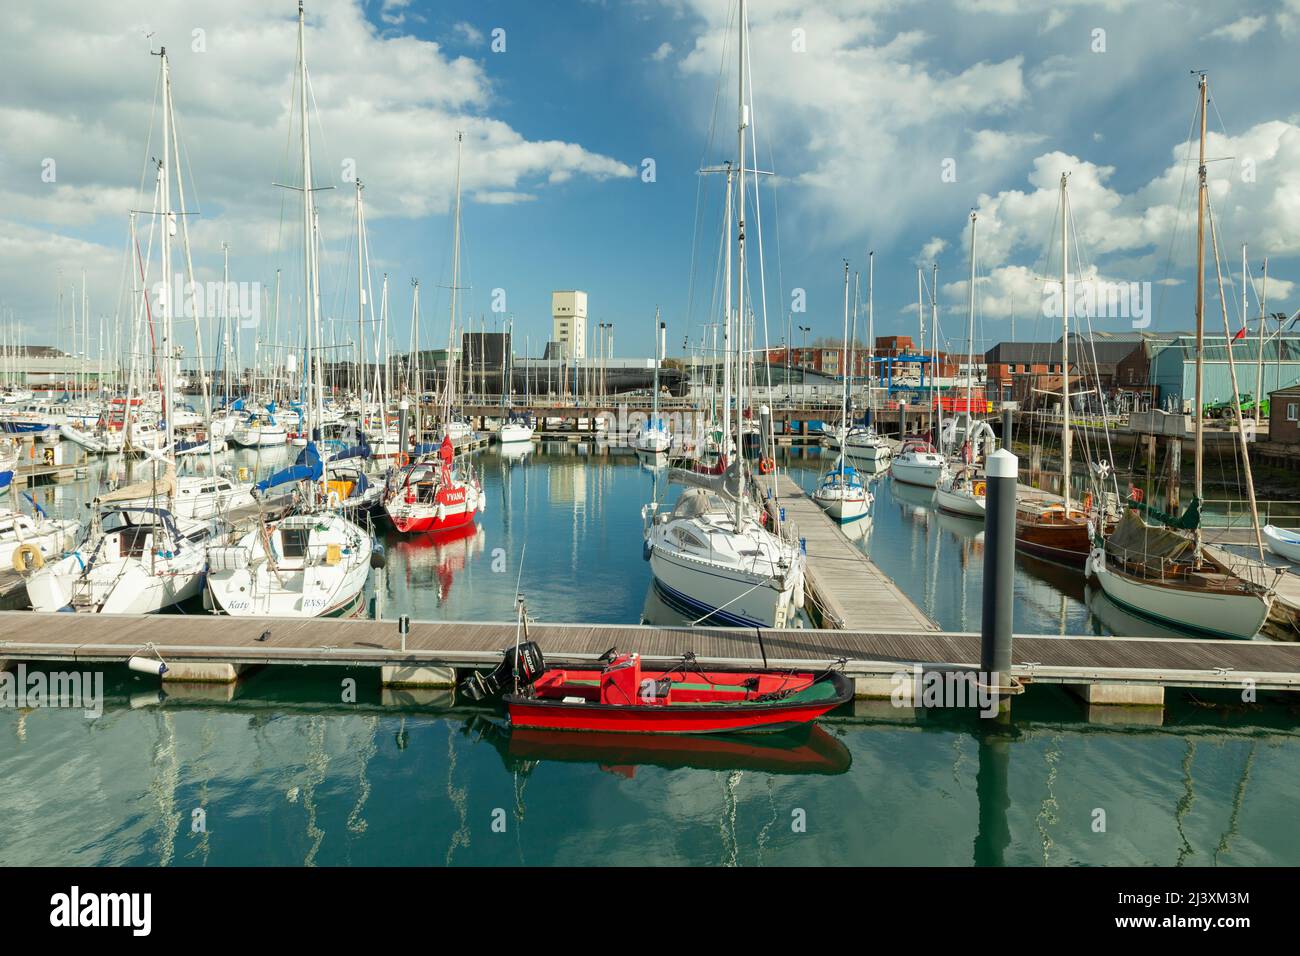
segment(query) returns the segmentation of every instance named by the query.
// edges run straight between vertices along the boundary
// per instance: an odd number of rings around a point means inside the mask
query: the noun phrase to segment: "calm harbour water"
[[[0,709],[0,864],[292,865],[383,864],[1074,864],[1247,865],[1300,863],[1300,834],[1291,817],[1300,792],[1295,705],[1275,696],[1247,706],[1225,694],[1172,695],[1163,715],[1093,711],[1063,690],[1041,686],[1015,701],[1009,725],[965,711],[899,711],[885,702],[857,702],[802,735],[639,743],[608,751],[598,737],[537,738],[503,732],[499,711],[453,704],[448,692],[383,693],[372,670],[264,668],[235,685],[159,695],[156,681],[108,668],[104,716],[88,720],[79,709]],[[476,456],[489,497],[479,530],[456,541],[392,540],[382,587],[385,617],[509,620],[517,579],[537,620],[630,623],[659,614],[640,546],[640,509],[657,479],[630,456],[586,456],[564,446],[513,461],[491,451]],[[929,511],[925,497],[879,480],[873,527],[860,546],[946,629],[977,628],[983,554],[979,527]],[[1149,633],[1085,590],[1071,571],[1022,563],[1017,578],[1017,631],[1047,633]],[[815,480],[818,454],[793,452],[790,463],[805,486]],[[40,493],[56,507],[85,492],[69,486]],[[341,703],[346,679],[356,680],[357,702]],[[195,809],[201,809],[207,832],[194,832]]]

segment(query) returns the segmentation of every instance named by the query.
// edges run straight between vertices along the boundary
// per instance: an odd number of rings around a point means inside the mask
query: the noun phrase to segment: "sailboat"
[[[979,439],[982,433],[992,438],[991,429],[983,420],[972,426],[972,402],[974,367],[973,353],[976,279],[975,242],[977,215],[973,210],[970,215],[971,232],[967,343],[967,380],[965,392],[965,420],[967,424],[957,461],[946,461],[936,486],[935,503],[942,510],[950,513],[983,519],[986,508],[986,482],[979,474]]]
[[[644,553],[649,562],[656,589],[667,604],[706,623],[756,627],[784,627],[791,623],[803,602],[804,559],[799,547],[767,529],[757,516],[758,508],[749,499],[749,475],[745,457],[738,454],[716,487],[693,487],[683,491],[670,513],[659,513],[657,501],[643,507]],[[733,353],[723,359],[736,365],[734,438],[738,449],[745,431],[745,381],[747,330],[754,322],[746,297],[746,133],[750,126],[750,107],[747,95],[747,3],[739,0],[739,51],[737,261],[738,332]],[[724,310],[730,322],[732,297],[731,241],[727,241]],[[724,416],[730,409],[731,395],[724,395]]]
[[[516,412],[512,407],[506,419],[500,422],[496,429],[496,439],[502,445],[507,445],[531,442],[534,432],[534,428],[531,417],[524,413]],[[502,400],[504,405],[508,396],[513,395],[513,354],[508,361],[505,355],[502,360]],[[513,345],[513,318],[511,318],[509,340]]]
[[[177,515],[173,417],[175,353],[173,330],[174,307],[169,281],[158,285],[161,341],[155,360],[163,362],[163,427],[156,432],[160,443],[154,448],[145,447],[150,478],[103,494],[91,503],[96,512],[87,536],[72,554],[32,572],[27,579],[28,596],[35,610],[58,611],[69,607],[76,611],[112,613],[150,613],[175,605],[200,595],[206,563],[204,550],[214,525]],[[165,48],[159,52],[162,96],[162,157],[157,163],[155,191],[159,222],[162,277],[172,276],[171,241],[178,217],[171,200],[173,158],[180,156],[175,131],[169,63]],[[148,289],[142,302],[148,306]]]
[[[80,527],[77,521],[50,518],[31,497],[27,496],[35,515],[29,515],[15,508],[0,508],[0,567],[11,566],[23,573],[44,563],[45,558],[60,553],[73,542]],[[0,448],[0,491],[9,490],[12,494],[14,487],[12,482],[17,464],[17,450],[10,448]]]
[[[823,473],[812,495],[812,500],[833,519],[842,523],[856,522],[868,517],[873,498],[865,483],[856,469],[846,463],[842,452],[827,472]],[[847,361],[843,376],[841,411],[842,428],[847,429],[849,392],[851,376]],[[846,344],[846,358],[849,335],[849,265],[845,259],[844,268],[844,340]]]
[[[1060,498],[1044,494],[1025,495],[1018,497],[1016,523],[1016,546],[1023,552],[1052,562],[1081,567],[1086,564],[1092,545],[1091,519],[1087,508],[1076,506],[1072,500],[1072,463],[1073,445],[1071,421],[1070,361],[1070,306],[1072,291],[1069,284],[1069,224],[1071,219],[1068,192],[1068,174],[1062,173],[1060,180],[1059,216],[1061,223],[1061,291],[1062,313],[1061,410],[1062,417],[1061,432],[1062,466]]]
[[[360,607],[371,565],[373,541],[369,532],[330,507],[330,498],[322,498],[319,482],[328,474],[328,461],[318,446],[324,416],[320,354],[323,348],[319,296],[319,249],[312,179],[305,38],[305,14],[300,1],[298,21],[298,81],[301,134],[306,348],[304,365],[306,393],[305,422],[309,439],[297,462],[254,486],[260,496],[280,485],[299,484],[306,500],[301,510],[272,523],[263,513],[254,527],[208,549],[207,592],[216,609],[234,616],[324,617],[349,615]]]
[[[451,374],[451,357],[457,314],[459,273],[461,178],[460,173],[462,134],[458,133],[450,320],[448,354],[448,372],[445,385],[443,407],[444,436],[433,460],[421,459],[404,467],[389,478],[383,496],[384,511],[395,528],[402,533],[440,532],[458,528],[473,521],[476,514],[484,510],[486,502],[480,482],[467,466],[456,463],[456,445],[461,433],[453,416],[455,375]]]
[[[829,447],[839,450],[846,456],[856,462],[875,466],[887,460],[892,454],[890,446],[876,431],[870,421],[874,413],[873,403],[874,389],[874,252],[868,252],[868,347],[867,400],[866,421],[851,423],[843,419],[841,425],[827,434],[824,440]],[[856,321],[857,299],[855,291],[854,320],[854,329],[850,339],[850,357],[848,363],[850,374],[853,367],[851,352],[851,343],[856,334]]]
[[[659,415],[659,370],[664,358],[666,327],[660,320],[660,314],[657,307],[655,321],[655,335],[656,349],[651,416],[643,425],[634,440],[634,448],[641,454],[654,456],[665,454],[671,449],[672,439],[666,423]]]
[[[1184,514],[1176,518],[1131,499],[1124,515],[1111,533],[1103,537],[1088,559],[1087,572],[1099,582],[1107,597],[1126,609],[1153,620],[1186,630],[1218,637],[1249,639],[1256,635],[1269,616],[1275,596],[1274,588],[1244,575],[1241,568],[1229,567],[1227,554],[1216,555],[1205,547],[1200,521],[1200,506],[1203,499],[1203,412],[1205,285],[1205,223],[1208,201],[1205,149],[1207,121],[1208,75],[1199,74],[1199,109],[1200,131],[1197,221],[1197,265],[1195,399],[1195,495]],[[1261,562],[1254,567],[1257,576],[1285,571],[1266,569],[1249,456],[1247,452],[1235,366],[1229,352],[1229,365],[1245,480]],[[1211,220],[1212,238],[1217,255],[1217,233]],[[1224,303],[1225,341],[1229,340]]]

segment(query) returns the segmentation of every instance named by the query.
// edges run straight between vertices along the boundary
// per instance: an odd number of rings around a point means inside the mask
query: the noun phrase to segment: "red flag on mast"
[[[1236,333],[1234,335],[1230,343],[1234,344],[1240,340],[1244,340],[1248,331],[1244,324],[1243,327]]]

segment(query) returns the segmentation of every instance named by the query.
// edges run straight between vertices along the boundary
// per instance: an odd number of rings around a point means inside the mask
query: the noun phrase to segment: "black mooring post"
[[[1004,447],[989,456],[986,466],[986,501],[983,600],[981,630],[981,681],[1003,689],[1011,684],[1012,641],[1014,590],[1015,531],[1018,458]]]

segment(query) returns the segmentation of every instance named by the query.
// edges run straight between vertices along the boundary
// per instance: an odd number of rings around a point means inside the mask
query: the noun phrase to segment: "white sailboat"
[[[29,515],[15,508],[0,508],[0,567],[12,566],[22,574],[44,563],[45,559],[60,553],[72,544],[79,529],[79,523],[71,520],[50,518],[30,498],[35,514]],[[12,449],[0,449],[0,491],[7,489],[12,493],[13,489],[12,481],[17,463],[17,452]]]
[[[659,513],[657,501],[643,507],[645,554],[649,561],[656,589],[667,603],[703,623],[758,627],[783,627],[791,624],[803,602],[803,555],[798,546],[767,530],[758,519],[755,506],[748,500],[748,471],[743,455],[737,455],[718,491],[697,487],[682,492],[671,513]],[[724,359],[735,364],[737,370],[734,430],[738,449],[745,430],[745,372],[748,339],[746,331],[754,323],[746,299],[746,234],[745,229],[746,133],[750,128],[750,108],[747,96],[747,3],[739,0],[739,73],[737,280],[737,333],[734,353]],[[731,244],[727,243],[724,310],[731,317]],[[730,409],[730,394],[724,396],[724,409]],[[725,494],[728,483],[733,494]]]
[[[965,413],[967,425],[958,459],[946,462],[936,485],[935,503],[942,511],[970,517],[984,518],[986,509],[986,482],[979,474],[977,428],[992,434],[984,421],[972,428],[972,402],[974,367],[973,353],[976,275],[975,249],[977,215],[973,210],[970,215],[971,228],[967,342],[967,379],[965,393]]]
[[[208,548],[207,592],[217,609],[234,616],[322,617],[347,615],[359,608],[369,573],[373,543],[369,533],[321,500],[319,482],[329,469],[312,440],[298,462],[255,486],[259,494],[284,483],[299,482],[306,495],[305,508],[272,524],[264,520],[234,540]],[[318,251],[312,181],[305,41],[305,15],[300,1],[298,23],[298,81],[301,134],[306,347],[305,377],[307,398],[306,419],[309,435],[317,436],[323,417]]]
[[[821,477],[812,495],[812,500],[837,522],[846,523],[861,521],[869,516],[873,497],[857,470],[847,464],[843,452]],[[843,428],[847,426],[849,414],[849,384],[852,379],[847,361],[844,369],[840,420]],[[844,339],[846,346],[849,339],[849,265],[846,259],[844,265]]]
[[[173,429],[170,413],[156,433],[158,447],[145,447],[151,478],[101,495],[92,504],[97,511],[88,536],[71,555],[34,571],[27,579],[27,590],[34,610],[57,611],[69,607],[76,611],[110,613],[151,613],[183,602],[200,594],[206,562],[204,550],[212,525],[175,515],[176,488]],[[175,136],[169,63],[165,48],[160,51],[163,127],[162,159],[157,163],[156,202],[160,232],[161,276],[172,276],[171,241],[178,217],[171,200],[173,159],[180,154]],[[173,395],[174,311],[169,282],[158,284],[158,304],[162,338],[156,360],[162,361],[164,394]]]
[[[665,455],[671,449],[672,439],[667,424],[659,415],[659,370],[664,357],[665,348],[666,326],[660,320],[660,314],[657,307],[655,321],[655,332],[656,354],[653,379],[652,408],[650,417],[638,432],[634,440],[634,447],[640,454],[652,456]]]
[[[1250,463],[1245,441],[1240,399],[1234,399],[1243,469],[1261,560],[1256,566],[1230,566],[1227,552],[1214,553],[1205,547],[1200,522],[1200,503],[1203,499],[1203,409],[1205,222],[1208,200],[1205,151],[1208,91],[1208,78],[1203,72],[1199,77],[1200,150],[1197,219],[1196,373],[1195,380],[1195,498],[1183,516],[1168,521],[1135,502],[1104,541],[1088,557],[1087,572],[1099,582],[1107,597],[1124,608],[1151,619],[1189,631],[1221,637],[1253,639],[1268,618],[1275,598],[1274,588],[1263,581],[1264,574],[1277,573],[1265,566]],[[1228,353],[1233,396],[1239,396],[1232,353]],[[1226,302],[1224,306],[1225,341],[1229,341]],[[1155,525],[1143,519],[1142,511],[1159,519]],[[1217,233],[1211,220],[1212,240],[1217,254]]]

